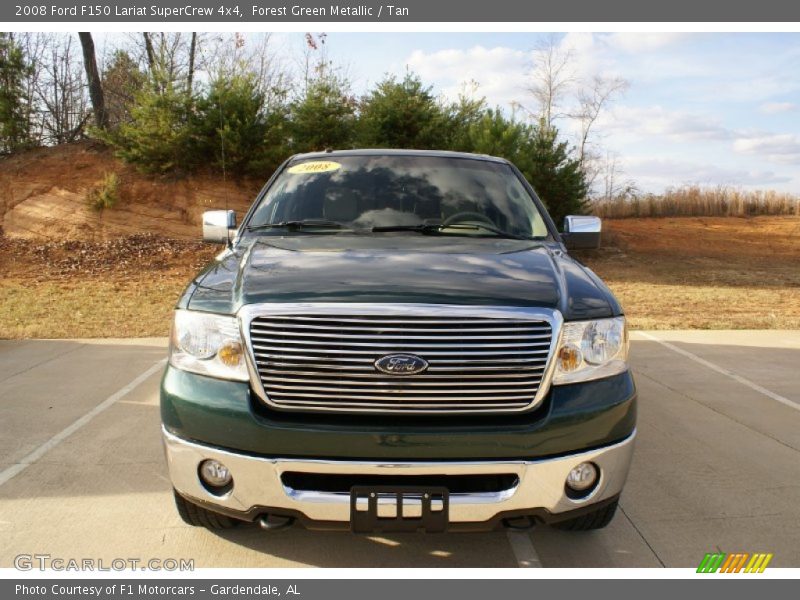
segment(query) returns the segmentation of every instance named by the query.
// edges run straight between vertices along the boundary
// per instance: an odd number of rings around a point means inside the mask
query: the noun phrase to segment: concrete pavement
[[[511,567],[526,564],[550,567],[601,567],[696,566],[707,551],[773,552],[772,566],[800,566],[800,368],[800,331],[730,332],[634,332],[631,356],[640,396],[639,436],[631,474],[617,516],[608,529],[590,533],[566,533],[542,527],[527,533],[369,536],[312,532],[297,527],[268,534],[253,526],[219,534],[183,525],[174,509],[159,438],[158,385],[160,370],[156,365],[165,356],[165,340],[0,341],[0,539],[0,567],[10,567],[17,554],[45,553],[62,558],[194,558],[196,567],[305,566],[350,567]]]

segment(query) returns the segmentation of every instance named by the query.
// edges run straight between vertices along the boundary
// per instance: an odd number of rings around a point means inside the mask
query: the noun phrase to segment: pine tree
[[[144,172],[161,173],[189,170],[195,166],[195,156],[191,154],[192,140],[188,108],[185,94],[168,83],[161,91],[152,84],[147,84],[135,95],[130,122],[121,124],[116,130],[102,133],[98,132],[101,137],[116,147],[118,155],[128,162],[135,164]]]
[[[366,147],[384,148],[439,149],[446,145],[451,138],[447,112],[431,93],[431,88],[424,86],[420,78],[413,74],[408,74],[401,82],[393,77],[388,77],[378,84],[376,88],[361,101],[359,145]]]
[[[490,109],[467,127],[461,146],[453,149],[505,158],[516,164],[520,159],[521,152],[535,133],[532,126],[520,122],[507,119],[500,110],[494,110]]]
[[[131,110],[136,93],[143,88],[147,81],[147,75],[141,71],[137,63],[133,59],[128,52],[121,50],[115,50],[109,63],[104,70],[102,76],[105,93],[105,107],[109,122],[109,127],[113,129],[121,124],[131,122]]]
[[[296,152],[319,151],[329,148],[336,149],[346,149],[352,147],[355,121],[356,102],[349,93],[347,81],[331,73],[323,73],[309,82],[304,95],[293,102],[290,106],[290,124],[291,146]]]
[[[571,156],[568,142],[559,140],[558,129],[541,123],[534,130],[534,134],[530,137],[518,165],[533,186],[544,203],[556,224],[561,228],[565,216],[572,214],[582,214],[586,212],[588,204],[586,197],[589,187],[578,159]]]
[[[586,212],[588,204],[586,197],[589,187],[579,159],[573,156],[567,142],[560,140],[558,130],[541,122],[537,126],[506,118],[499,110],[487,110],[482,117],[470,125],[464,138],[464,147],[458,149],[506,158],[517,166],[545,204],[556,225],[561,227],[565,216],[571,214],[582,214]]]
[[[213,167],[234,174],[241,174],[249,172],[261,172],[265,169],[274,168],[285,156],[286,151],[284,145],[265,142],[271,129],[277,126],[281,115],[280,110],[273,113],[268,112],[265,96],[254,77],[247,75],[219,76],[211,83],[206,94],[197,101],[196,115],[192,121],[191,130],[194,147],[192,152],[200,159],[213,157]],[[275,157],[276,151],[283,155]]]
[[[0,32],[0,153],[9,153],[26,147],[31,144],[29,113],[30,108],[26,104],[24,92],[24,81],[30,72],[30,68],[26,63],[22,49],[10,33]]]

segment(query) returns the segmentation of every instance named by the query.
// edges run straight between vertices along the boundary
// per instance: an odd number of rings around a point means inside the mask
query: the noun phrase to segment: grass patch
[[[0,281],[0,338],[18,339],[23,338],[166,337],[168,333],[174,303],[187,282],[185,278],[178,280],[158,280],[144,278],[125,282],[94,281],[88,282],[26,282]]]
[[[800,329],[800,218],[761,217],[752,219],[715,218],[629,219],[607,222],[602,250],[582,253],[578,258],[599,274],[623,304],[630,326],[635,329]],[[163,337],[168,335],[173,306],[189,280],[220,249],[212,246],[140,235],[103,242],[78,242],[38,243],[0,238],[0,338]]]
[[[174,304],[188,280],[187,276],[161,279],[144,278],[123,282],[93,281],[77,282],[24,282],[4,280],[0,284],[0,338],[167,337]],[[800,288],[716,285],[701,282],[703,274],[699,273],[696,282],[666,283],[634,278],[630,270],[591,264],[606,281],[625,308],[630,327],[639,329],[800,329]]]
[[[578,257],[606,282],[623,305],[631,327],[640,329],[800,329],[800,271],[797,267],[800,256],[800,219],[793,217],[759,217],[755,218],[679,218],[610,220],[604,223],[604,247],[597,251],[583,253]]]
[[[70,240],[45,242],[0,237],[0,338],[150,337],[168,335],[173,306],[193,275],[219,251],[217,247],[196,242],[182,241],[144,234],[100,242]]]

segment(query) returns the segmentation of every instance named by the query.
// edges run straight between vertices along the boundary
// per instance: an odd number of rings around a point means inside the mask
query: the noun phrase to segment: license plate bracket
[[[387,532],[415,532],[421,530],[430,533],[446,532],[449,521],[449,493],[446,487],[432,486],[387,486],[352,486],[350,494],[350,512],[351,530],[356,533]]]

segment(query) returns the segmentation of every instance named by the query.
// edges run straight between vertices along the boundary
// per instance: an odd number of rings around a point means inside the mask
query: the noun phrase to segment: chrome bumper
[[[489,521],[501,513],[529,510],[546,511],[551,514],[564,513],[612,498],[620,493],[626,480],[633,451],[635,433],[618,443],[598,449],[556,458],[536,460],[429,462],[351,461],[270,458],[256,457],[232,452],[188,441],[162,430],[171,480],[177,492],[202,504],[229,514],[240,513],[243,518],[255,518],[254,512],[263,507],[301,514],[312,521],[345,522],[350,521],[350,495],[346,493],[321,492],[291,489],[282,483],[281,476],[285,471],[321,474],[422,475],[467,475],[516,473],[519,482],[512,488],[498,492],[450,494],[449,519],[451,523],[477,523]],[[590,495],[578,500],[569,498],[565,493],[565,481],[568,473],[574,466],[587,461],[592,462],[600,468],[600,481]],[[208,492],[198,478],[198,464],[205,459],[218,459],[229,468],[233,478],[233,489],[221,496]]]

